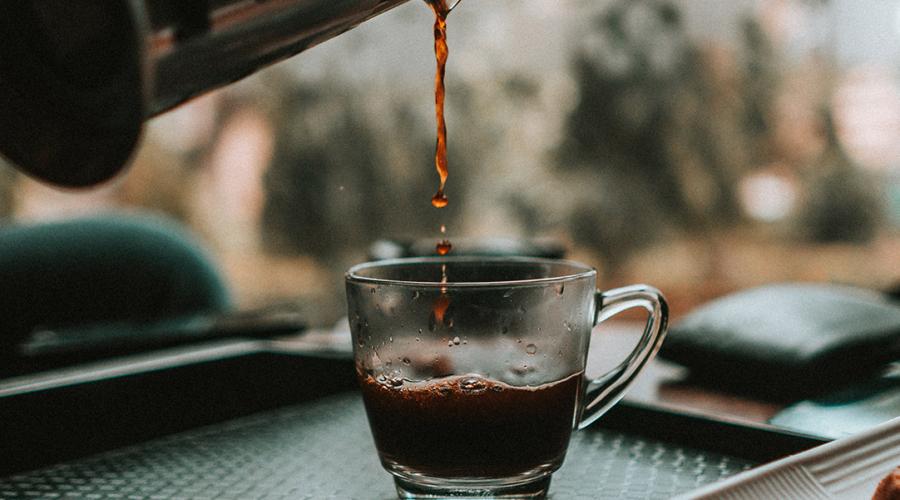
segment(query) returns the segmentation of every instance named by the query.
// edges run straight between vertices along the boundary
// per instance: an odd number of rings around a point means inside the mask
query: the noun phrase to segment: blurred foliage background
[[[570,256],[597,266],[607,286],[640,281],[655,284],[669,295],[676,316],[707,299],[741,288],[776,281],[832,281],[888,290],[900,283],[900,0],[535,0],[465,0],[449,19],[450,60],[447,75],[450,178],[447,185],[450,207],[438,211],[428,203],[438,181],[433,166],[433,60],[430,12],[422,2],[412,1],[312,50],[150,121],[143,144],[126,173],[105,186],[85,192],[61,192],[28,179],[4,164],[0,170],[0,218],[7,225],[113,210],[159,211],[185,223],[209,246],[245,308],[284,302],[314,304],[315,322],[333,322],[343,311],[342,271],[366,258],[367,249],[377,238],[439,239],[438,226],[446,224],[450,238],[552,238],[568,246]]]

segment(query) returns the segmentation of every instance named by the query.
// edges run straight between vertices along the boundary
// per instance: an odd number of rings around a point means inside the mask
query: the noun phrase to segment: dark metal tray
[[[307,396],[300,402],[221,422],[17,474],[0,479],[0,498],[296,498],[395,499],[391,478],[380,468],[359,395],[342,384],[331,384],[327,379],[347,369],[346,361],[306,356],[300,364],[310,372],[295,371],[292,381],[276,374],[279,383],[288,383]],[[784,432],[765,426],[748,426],[693,416],[645,405],[622,402],[595,426],[574,435],[564,466],[553,476],[550,499],[666,498],[718,480],[767,461],[821,444],[823,440]],[[225,364],[229,369],[253,370],[253,364],[266,363],[271,377],[273,357],[271,352],[246,352]],[[165,380],[183,380],[195,366],[182,366]],[[203,373],[207,378],[214,372],[207,361]],[[110,384],[113,380],[97,380],[91,386]],[[328,370],[329,363],[339,367],[337,372]],[[6,448],[13,455],[25,450]],[[151,374],[132,374],[139,379]]]

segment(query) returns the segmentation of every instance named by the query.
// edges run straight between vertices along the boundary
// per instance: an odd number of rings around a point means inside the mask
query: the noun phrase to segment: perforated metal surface
[[[359,395],[351,393],[328,397],[305,404],[180,434],[144,444],[0,480],[0,498],[90,498],[167,499],[171,498],[276,499],[394,499],[393,482],[378,462]],[[747,461],[601,429],[591,429],[575,433],[564,465],[553,477],[550,498],[554,500],[585,499],[652,499],[667,498],[736,473],[755,465]]]

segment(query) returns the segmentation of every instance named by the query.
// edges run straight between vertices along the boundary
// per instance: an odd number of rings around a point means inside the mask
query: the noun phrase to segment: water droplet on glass
[[[365,339],[361,336],[360,336],[357,341],[357,344],[359,348],[363,348],[364,347],[366,343]]]
[[[572,324],[567,321],[564,321],[563,324],[566,329],[568,332],[572,332],[573,330]]]
[[[517,309],[520,314],[524,314],[526,312],[526,308],[523,306],[519,306],[518,309]]]
[[[419,291],[415,291],[412,296],[413,300],[415,300],[419,299],[420,295],[421,295]]]
[[[448,341],[448,347],[453,347],[453,343],[452,341]]]
[[[370,293],[374,294],[376,293],[376,289],[375,288],[371,288],[373,289],[370,289]]]
[[[455,345],[459,345],[461,341],[459,337],[458,336],[453,338],[452,343]]]
[[[556,288],[557,295],[561,296],[564,294],[565,286],[563,283],[561,283],[557,285]]]
[[[447,323],[447,327],[452,329],[454,325],[454,321],[451,317],[451,319],[449,319]]]
[[[526,346],[526,353],[530,355],[534,355],[535,354],[537,350],[537,346],[535,344],[531,343]]]
[[[487,382],[479,376],[468,376],[461,379],[458,384],[460,389],[467,394],[475,394],[480,393],[486,390],[488,386]]]
[[[416,342],[420,342],[420,338],[418,337],[416,337],[415,340]]]
[[[392,343],[393,343],[393,338],[391,335],[389,338],[389,342]]]
[[[517,339],[517,343],[521,344],[522,343],[522,339]]]
[[[462,342],[462,344],[466,345],[468,343],[467,340],[468,339],[463,339]]]
[[[422,328],[419,328],[418,331],[419,334],[421,335],[423,332]]]
[[[401,360],[403,364],[409,366],[411,362],[410,358],[406,357],[405,357]]]
[[[504,298],[508,298],[512,296],[513,292],[512,288],[504,292],[502,296]]]
[[[508,326],[505,326],[505,325],[501,327],[501,334],[507,334],[509,330]]]

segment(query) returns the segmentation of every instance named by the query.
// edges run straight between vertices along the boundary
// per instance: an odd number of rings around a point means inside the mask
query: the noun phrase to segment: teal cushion
[[[151,320],[179,314],[222,311],[231,308],[232,304],[226,285],[204,250],[176,222],[158,217],[112,215],[33,225],[16,225],[0,228],[0,347],[17,343],[37,326],[57,327],[115,320]]]

